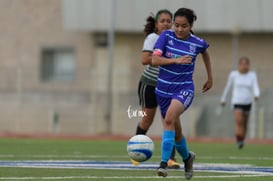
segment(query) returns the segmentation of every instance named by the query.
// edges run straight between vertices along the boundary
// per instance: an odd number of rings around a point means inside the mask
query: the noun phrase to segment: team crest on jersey
[[[173,41],[171,40],[170,40],[167,42],[171,45],[173,45]]]
[[[195,53],[196,49],[196,46],[191,44],[190,43],[189,49],[190,53]]]

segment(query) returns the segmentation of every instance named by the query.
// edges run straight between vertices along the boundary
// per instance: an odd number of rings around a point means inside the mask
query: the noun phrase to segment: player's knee
[[[174,128],[174,120],[169,118],[165,118],[164,122],[164,126],[167,128]]]

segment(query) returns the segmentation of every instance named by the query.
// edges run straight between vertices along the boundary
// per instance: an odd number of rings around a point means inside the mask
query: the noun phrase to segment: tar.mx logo
[[[141,117],[147,116],[146,112],[141,110],[133,109],[132,110],[131,106],[130,104],[127,110],[127,114],[129,119],[139,117],[143,118]]]

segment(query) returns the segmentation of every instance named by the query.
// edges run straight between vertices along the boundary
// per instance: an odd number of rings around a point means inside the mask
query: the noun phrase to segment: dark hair
[[[194,22],[195,21],[197,20],[197,16],[196,15],[192,9],[185,8],[181,8],[177,10],[174,15],[174,21],[177,16],[182,16],[186,17],[190,25],[192,26]]]
[[[166,13],[170,15],[170,16],[172,20],[173,16],[172,14],[169,10],[165,9],[161,9],[163,10],[159,10],[156,15],[155,18],[153,15],[149,16],[146,20],[146,24],[144,28],[144,30],[145,36],[146,36],[152,33],[157,32],[156,27],[156,23],[157,23],[159,18],[162,13]]]
[[[247,64],[250,64],[250,61],[248,57],[244,56],[240,58],[238,63],[240,64],[241,62],[246,61]]]

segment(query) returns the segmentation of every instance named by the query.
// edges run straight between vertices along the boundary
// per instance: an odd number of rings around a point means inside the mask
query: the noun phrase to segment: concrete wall
[[[52,90],[50,89],[71,91],[76,90],[86,90],[88,87],[87,77],[92,63],[92,37],[90,33],[68,32],[62,28],[62,5],[60,0],[24,0],[20,1],[14,0],[4,0],[0,2],[1,11],[0,12],[0,60],[1,58],[0,67],[2,75],[0,78],[0,87],[3,89],[11,90],[16,88],[16,69],[22,69],[23,78],[25,77],[29,80],[25,81],[23,86],[25,90]],[[74,82],[68,83],[45,83],[41,82],[39,69],[41,62],[41,50],[45,47],[64,47],[62,46],[74,48],[76,53],[76,67],[79,71]],[[14,73],[8,77],[9,81],[6,81],[7,76],[5,74],[9,75],[8,72],[9,71]]]
[[[62,28],[62,5],[60,0],[19,0],[4,0],[0,2],[0,93],[0,112],[1,116],[0,123],[0,128],[1,132],[20,132],[43,133],[52,131],[51,124],[51,112],[56,111],[60,114],[62,129],[62,133],[73,133],[88,132],[90,128],[83,124],[90,120],[90,110],[89,106],[90,96],[90,71],[92,66],[93,56],[93,44],[91,33],[68,32]],[[70,82],[44,82],[40,80],[41,50],[45,47],[71,47],[75,49],[76,55],[76,74],[75,79]]]

